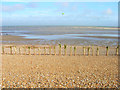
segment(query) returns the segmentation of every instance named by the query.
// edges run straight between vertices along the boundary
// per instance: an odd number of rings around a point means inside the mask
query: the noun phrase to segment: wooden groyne
[[[17,55],[53,55],[57,56],[55,55],[62,56],[102,56],[100,55],[105,56],[118,56],[120,55],[119,52],[119,46],[115,47],[110,47],[106,46],[102,47],[98,46],[70,46],[64,45],[58,44],[60,45],[52,46],[43,46],[45,45],[36,46],[28,45],[22,46],[16,45],[18,46],[11,45],[7,46],[9,45],[3,45],[2,48],[2,54]]]

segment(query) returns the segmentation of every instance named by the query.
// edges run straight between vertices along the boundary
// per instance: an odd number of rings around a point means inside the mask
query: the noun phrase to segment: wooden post
[[[31,52],[30,54],[30,49],[31,47],[29,45],[28,49],[28,53],[30,56]]]
[[[67,45],[64,45],[64,53],[66,57],[66,53]]]
[[[59,55],[61,55],[61,44],[59,44]]]
[[[85,55],[85,45],[83,48],[83,55]]]
[[[94,46],[92,46],[92,56],[94,56]]]
[[[116,54],[118,57],[119,53],[119,44],[116,49]]]
[[[72,46],[70,46],[70,56],[72,56]]]
[[[90,47],[88,47],[88,55],[90,55]]]
[[[33,55],[36,55],[35,47],[33,45]]]
[[[56,47],[54,45],[54,54],[56,57]]]
[[[13,54],[12,51],[12,46],[10,46],[10,54],[12,55]]]
[[[39,55],[39,47],[37,47],[37,55]]]
[[[2,54],[5,54],[4,46],[2,46]]]
[[[97,46],[97,56],[99,56],[99,48]]]
[[[44,55],[46,55],[46,48],[44,46]]]
[[[17,48],[18,47],[14,46],[15,52],[16,55],[17,53]]]
[[[21,50],[19,46],[19,54],[21,54]]]
[[[109,47],[107,45],[106,50],[106,56],[108,56],[108,51]]]
[[[26,55],[26,47],[23,47],[24,51],[24,55]]]
[[[49,55],[51,55],[51,46],[49,46]]]
[[[40,48],[38,46],[38,55],[40,55]]]
[[[76,56],[76,47],[74,45],[74,56]]]

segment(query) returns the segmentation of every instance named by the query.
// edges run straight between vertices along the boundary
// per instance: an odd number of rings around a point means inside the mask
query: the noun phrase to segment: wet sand
[[[54,40],[50,40],[36,39],[27,39],[22,36],[18,36],[6,35],[2,35],[4,36],[0,36],[1,39],[2,37],[2,44],[13,44],[22,45],[20,44],[24,45],[28,45],[29,44],[34,45],[38,44],[36,45],[58,45],[60,43],[64,45],[64,44],[71,45],[83,45],[87,46],[90,45],[105,46],[114,46],[118,45],[118,41],[111,40],[110,42],[109,39],[107,43],[105,40],[91,40],[87,39],[89,40],[85,39],[66,39]],[[105,39],[109,38],[113,39],[117,39],[119,38],[109,37],[96,37],[92,36],[92,38],[107,38]]]
[[[3,84],[2,87],[5,88],[11,87],[12,88],[24,88],[22,87],[31,88],[35,87],[34,88],[38,87],[43,88],[73,88],[77,87],[82,88],[88,87],[89,88],[116,88],[118,83],[118,57],[116,56],[108,56],[110,57],[104,56],[52,56],[30,55],[2,55],[2,80]]]
[[[2,41],[24,41],[35,40],[33,39],[25,39],[25,38],[21,36],[17,36],[7,35],[3,35],[5,36],[0,36],[1,39],[2,37]]]
[[[36,44],[42,45],[43,43],[44,45],[48,44],[53,45],[61,43],[61,44],[76,45],[91,45],[106,46],[113,46],[118,44],[118,40],[117,36],[119,31],[117,27],[107,27],[83,26],[3,26],[2,28],[3,40],[3,44],[33,44],[31,45]],[[22,37],[25,36],[26,36],[26,38]],[[101,36],[102,35],[104,36]],[[86,37],[87,36],[89,37]],[[30,39],[27,39],[28,38]]]
[[[112,37],[108,36],[110,37],[106,36],[102,37],[104,36],[81,36],[84,37],[90,37],[97,38],[101,38],[106,39],[104,38],[109,39],[107,38],[112,39],[120,39],[120,37]]]

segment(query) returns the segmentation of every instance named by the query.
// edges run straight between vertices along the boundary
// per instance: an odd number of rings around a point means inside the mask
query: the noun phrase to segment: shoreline
[[[60,44],[65,45],[63,44],[72,45],[87,46],[91,45],[100,46],[117,46],[117,43],[119,42],[114,41],[114,40],[108,43],[103,40],[99,40],[101,41],[97,40],[96,41],[94,40],[80,39],[65,39],[55,40],[51,40],[37,39],[27,39],[23,37],[25,36],[18,36],[6,35],[2,35],[4,36],[0,36],[1,40],[2,39],[1,43],[2,41],[2,44],[10,44],[14,45],[12,44],[19,45],[29,45],[27,44],[36,45],[56,45]],[[107,40],[107,37],[98,37],[101,38],[106,38]],[[91,36],[94,38],[97,38],[93,36]],[[114,39],[113,36],[112,38]],[[87,37],[89,37],[88,35]]]

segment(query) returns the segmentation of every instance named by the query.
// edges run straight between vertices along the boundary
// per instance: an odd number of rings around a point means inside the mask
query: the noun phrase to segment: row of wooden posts
[[[32,49],[34,53],[32,54],[35,55],[36,55],[35,50],[37,47],[40,52],[40,49],[43,48],[44,50],[43,56],[44,55],[61,55],[59,56],[64,55],[62,54],[61,53],[61,49],[62,45],[60,43],[59,46],[59,54],[56,54],[56,46],[50,47],[52,46],[47,47],[41,47],[30,46],[25,46],[23,47],[24,51],[24,53],[21,52],[21,47],[18,48],[19,52],[18,50],[19,54],[28,55],[31,55],[31,51]],[[7,54],[9,53],[6,53],[5,48],[9,48],[10,50],[9,54],[13,55],[13,54],[18,54],[17,51],[17,46],[2,46],[2,54]],[[87,52],[86,53],[86,48],[84,45],[83,47],[83,55],[90,55],[90,51],[91,47],[89,47],[91,46],[87,47]],[[74,46],[74,50],[73,49],[74,53],[72,53],[72,48],[73,46],[70,46],[70,54],[68,55],[72,56],[72,55],[76,56],[76,46]],[[64,45],[64,53],[65,57],[67,54],[67,45]],[[119,46],[116,47],[116,51],[115,55],[118,56],[119,54]],[[109,48],[107,45],[106,50],[106,56],[110,55],[109,54]],[[99,56],[99,47],[97,47],[96,51],[96,55]],[[92,47],[92,56],[94,56],[94,47]],[[49,49],[49,54],[46,54],[46,49]],[[55,54],[51,54],[51,51],[53,47],[54,53]],[[27,48],[28,50],[28,54],[26,52]],[[13,52],[13,47],[14,49],[14,53]],[[40,53],[39,54],[40,56]]]

